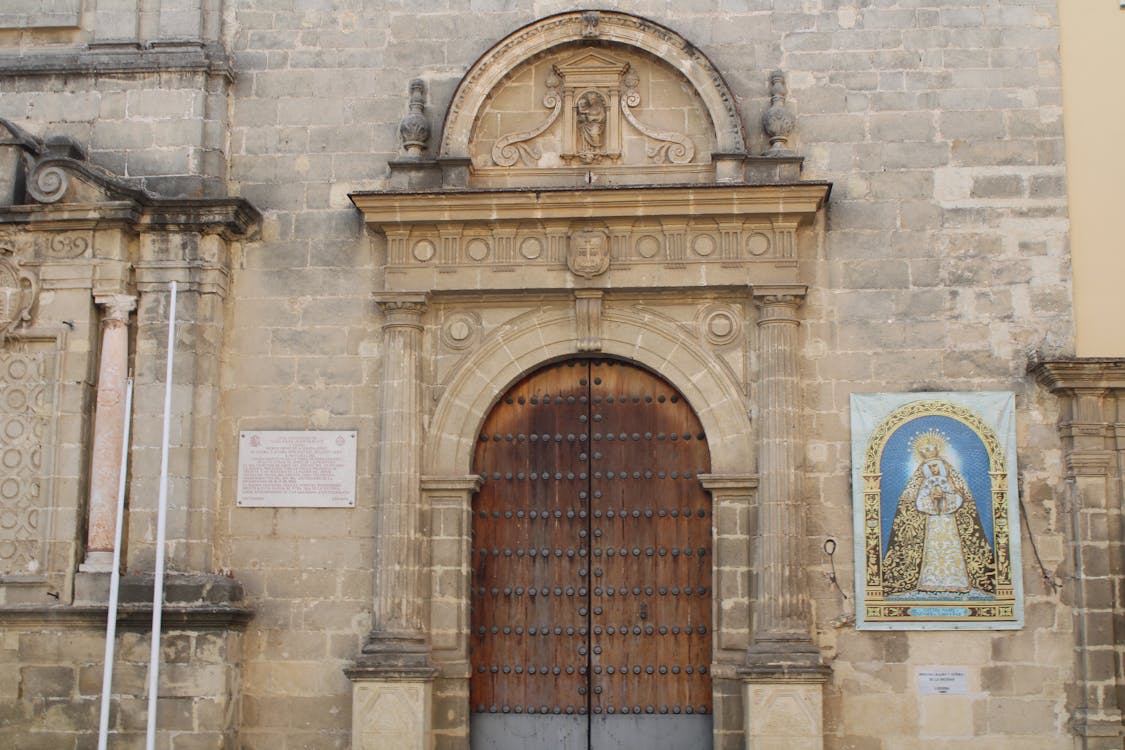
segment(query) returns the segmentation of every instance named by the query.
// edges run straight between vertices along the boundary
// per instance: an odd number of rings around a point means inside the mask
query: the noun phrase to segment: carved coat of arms
[[[39,286],[37,277],[32,273],[23,269],[10,258],[11,248],[0,245],[0,341],[7,335],[10,330],[22,322],[30,319],[30,311],[35,301]]]
[[[608,270],[610,263],[610,253],[607,232],[599,230],[584,230],[574,232],[570,236],[567,258],[568,268],[575,274],[588,279],[601,274]]]

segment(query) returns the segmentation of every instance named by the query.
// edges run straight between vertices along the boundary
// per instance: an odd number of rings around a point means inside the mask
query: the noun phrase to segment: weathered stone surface
[[[741,472],[773,471],[763,464],[762,431],[771,440],[804,435],[780,471],[754,489],[715,493],[718,617],[723,624],[716,661],[729,668],[752,642],[751,540],[795,531],[791,557],[808,584],[796,593],[770,578],[773,591],[789,595],[835,674],[823,690],[824,747],[847,749],[1071,746],[1069,723],[1077,705],[1108,708],[1120,678],[1113,657],[1111,605],[1120,591],[1120,540],[1094,536],[1119,521],[1104,500],[1116,469],[1105,429],[1076,461],[1058,433],[1059,403],[1025,374],[1026,351],[1073,352],[1055,3],[690,2],[636,11],[689,40],[722,77],[733,113],[716,118],[703,109],[690,73],[651,52],[607,42],[596,47],[630,64],[639,77],[638,122],[689,136],[697,149],[683,174],[698,182],[723,118],[744,122],[742,153],[723,168],[772,185],[799,179],[833,183],[827,208],[812,211],[795,239],[791,265],[759,262],[755,273],[731,282],[734,270],[700,262],[689,279],[676,265],[617,261],[603,301],[603,350],[640,361],[683,383],[711,436],[713,454]],[[400,157],[399,124],[407,110],[406,81],[424,78],[430,157],[446,138],[442,121],[464,75],[494,43],[540,17],[569,9],[502,3],[101,3],[80,19],[0,37],[0,113],[38,135],[64,134],[80,140],[91,162],[145,187],[180,196],[240,195],[263,211],[261,235],[238,238],[237,219],[184,228],[182,211],[160,213],[158,233],[133,226],[122,214],[68,218],[88,232],[90,251],[71,257],[49,256],[50,240],[18,246],[44,283],[33,326],[15,344],[45,359],[51,399],[49,494],[51,525],[35,581],[0,584],[0,603],[69,605],[75,561],[83,561],[94,378],[101,339],[94,291],[139,297],[129,356],[137,378],[126,565],[132,574],[151,569],[156,521],[168,280],[182,284],[174,395],[169,556],[179,573],[231,570],[256,613],[244,636],[220,629],[177,630],[165,646],[176,685],[166,702],[171,748],[244,746],[249,748],[348,747],[354,718],[352,685],[343,671],[373,628],[388,619],[386,572],[375,574],[376,549],[390,548],[378,512],[388,495],[379,445],[392,445],[394,428],[382,406],[401,373],[390,371],[384,316],[371,294],[401,288],[402,279],[387,272],[388,257],[401,251],[409,264],[430,252],[367,226],[348,195],[482,181],[466,161],[414,166],[413,171],[387,166]],[[1029,554],[1023,571],[1027,592],[1025,631],[990,633],[856,633],[847,626],[849,606],[824,577],[831,571],[821,543],[828,535],[839,541],[835,570],[845,592],[851,592],[848,395],[856,390],[1014,390],[1030,531],[1049,575],[1064,581],[1061,593],[1047,586]],[[465,481],[464,435],[503,386],[542,361],[572,354],[574,293],[548,294],[564,271],[545,268],[557,227],[508,216],[520,240],[535,233],[543,256],[496,230],[494,251],[511,253],[503,271],[473,269],[472,294],[434,300],[418,320],[417,412],[437,479]],[[19,747],[84,747],[100,671],[97,628],[45,629],[5,622],[0,661],[21,681],[0,684],[0,743]],[[416,522],[431,541],[428,564],[405,573],[419,587],[408,617],[450,675],[437,678],[432,702],[437,747],[464,747],[465,512],[471,490],[419,487]],[[234,506],[238,430],[355,429],[359,435],[356,509],[253,509]],[[746,291],[767,272],[808,287],[795,336],[795,424],[767,430],[771,361]],[[549,54],[517,67],[501,88],[471,91],[480,101],[484,139],[463,138],[475,168],[491,162],[492,141],[540,122]],[[139,632],[120,633],[120,697],[115,703],[116,740],[134,742],[143,729],[143,667],[148,645]],[[787,145],[804,159],[769,164],[769,137],[757,124],[770,104],[769,70],[786,71],[786,107],[797,116]],[[734,676],[716,680],[720,748],[745,747],[743,686]],[[918,668],[964,667],[970,694],[963,696],[916,695]],[[237,592],[203,582],[171,585],[168,598],[224,608],[238,600]],[[762,526],[758,502],[777,506],[776,482],[799,474],[791,499],[804,513],[802,524],[772,515]],[[740,336],[717,345],[702,316],[717,303],[739,310]],[[43,206],[4,212],[4,226],[55,238]],[[629,224],[631,249],[644,234],[666,243],[677,228],[636,221],[640,200],[619,225]],[[21,4],[14,28],[28,28],[75,3]],[[24,684],[63,703],[35,733],[40,707],[13,685]],[[1078,690],[1075,647],[1081,637],[1095,638],[1090,673]],[[414,238],[433,241],[435,256],[466,250],[452,230]],[[1067,566],[1079,547],[1086,554],[1081,606]],[[629,129],[623,154],[633,168],[646,159],[639,131]],[[1067,474],[1075,474],[1084,510],[1071,527]],[[143,602],[147,588],[127,580],[128,597]],[[585,184],[586,169],[573,168],[569,184]],[[628,177],[634,183],[658,182],[659,173]],[[127,27],[137,40],[108,44]]]

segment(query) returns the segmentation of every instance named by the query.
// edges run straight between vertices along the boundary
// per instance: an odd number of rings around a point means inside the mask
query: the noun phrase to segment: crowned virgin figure
[[[973,591],[994,595],[996,590],[993,551],[981,523],[976,503],[966,482],[945,456],[947,441],[945,435],[935,429],[914,436],[911,446],[919,461],[898,500],[883,562],[883,586],[885,594],[968,594]]]

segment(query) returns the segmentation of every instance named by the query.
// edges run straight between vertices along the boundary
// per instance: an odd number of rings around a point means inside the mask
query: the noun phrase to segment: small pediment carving
[[[559,60],[538,60],[528,64],[527,69],[501,85],[487,107],[473,140],[491,142],[486,162],[478,148],[473,162],[477,169],[511,170],[568,167],[659,167],[691,165],[701,146],[713,146],[706,112],[697,99],[675,81],[677,73],[636,52],[618,55],[601,48],[586,48]],[[529,107],[529,90],[537,106]]]

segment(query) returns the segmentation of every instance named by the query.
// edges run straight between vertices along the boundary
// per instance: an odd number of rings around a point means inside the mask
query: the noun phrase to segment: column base
[[[102,571],[96,570],[87,570],[84,564],[75,575],[74,584],[74,603],[81,605],[95,604],[104,606],[108,602],[110,589],[111,575],[108,568]]]
[[[102,573],[106,573],[111,572],[112,568],[114,554],[112,550],[106,550],[104,551],[91,551],[87,553],[85,561],[79,565],[79,571],[83,572]]]
[[[831,669],[824,665],[820,649],[811,639],[807,633],[770,632],[755,635],[746,657],[746,668],[750,670],[763,670],[767,673],[783,671],[808,672],[812,673],[823,672],[825,680]]]
[[[428,642],[415,634],[391,634],[380,632],[370,634],[356,661],[356,669],[372,668],[407,669],[429,669],[431,648]]]
[[[353,684],[351,747],[355,750],[429,750],[432,745],[432,685],[437,671],[431,667],[417,668],[401,668],[365,666],[359,663],[344,671]]]
[[[824,750],[823,722],[823,684],[829,676],[829,669],[822,665],[817,669],[768,673],[755,668],[746,668],[742,673],[744,681],[744,708],[746,719],[746,750]]]

